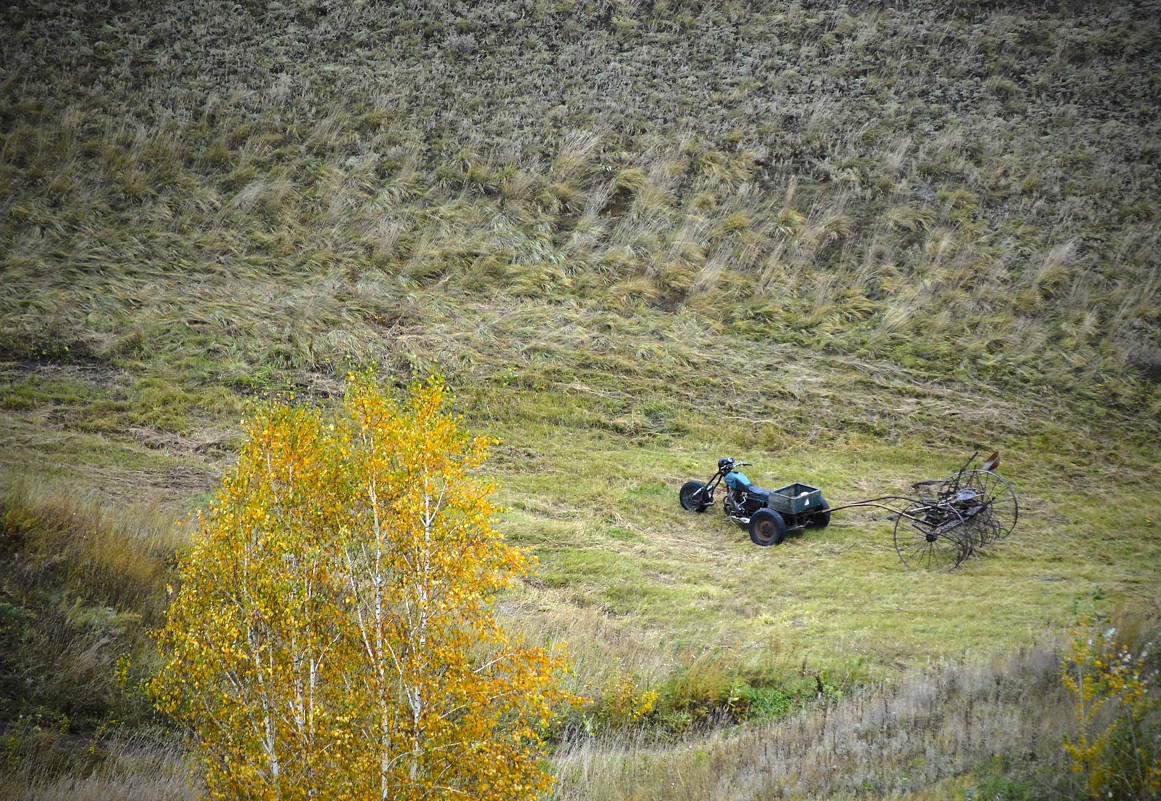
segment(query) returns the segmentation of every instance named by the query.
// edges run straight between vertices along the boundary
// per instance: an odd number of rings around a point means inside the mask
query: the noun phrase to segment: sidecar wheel
[[[779,514],[769,509],[759,509],[750,517],[749,528],[751,540],[759,546],[777,545],[782,543],[785,537],[786,529],[785,523]]]
[[[825,528],[829,525],[831,518],[830,508],[825,498],[820,498],[820,509],[812,514],[807,525],[816,528]]]
[[[679,493],[679,497],[680,503],[683,509],[700,513],[704,512],[709,505],[705,495],[705,486],[702,482],[696,481],[689,481],[682,486]]]

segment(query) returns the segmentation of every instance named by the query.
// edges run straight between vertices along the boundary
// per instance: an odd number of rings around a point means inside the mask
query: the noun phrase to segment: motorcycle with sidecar
[[[830,507],[819,489],[806,484],[795,483],[773,490],[761,488],[753,484],[739,468],[753,465],[727,457],[719,460],[717,472],[706,482],[692,480],[685,483],[679,491],[679,500],[684,509],[700,513],[715,504],[715,493],[724,483],[723,511],[729,519],[748,530],[752,541],[759,546],[777,545],[782,543],[787,533],[809,527],[824,528],[830,523]]]

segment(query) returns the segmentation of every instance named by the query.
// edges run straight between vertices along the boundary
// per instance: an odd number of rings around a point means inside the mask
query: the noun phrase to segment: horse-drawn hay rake
[[[718,473],[707,483],[691,481],[682,486],[679,498],[684,509],[701,512],[713,504],[714,490],[724,482],[727,488],[723,508],[728,518],[749,528],[752,541],[760,545],[780,545],[787,531],[828,525],[832,513],[853,508],[879,508],[889,513],[880,519],[894,519],[894,547],[904,564],[912,568],[953,570],[974,553],[1010,535],[1018,519],[1018,501],[1010,485],[994,472],[1000,461],[998,451],[978,467],[972,467],[978,456],[978,450],[959,471],[944,479],[930,479],[911,484],[916,496],[887,495],[830,507],[818,489],[798,482],[774,491],[753,486],[737,468],[748,463],[735,463],[733,459],[720,459]]]
[[[994,472],[999,462],[999,453],[995,453],[978,468],[972,468],[978,452],[957,472],[945,479],[931,479],[912,483],[917,497],[888,496],[850,503],[830,510],[875,507],[888,511],[887,519],[895,518],[894,543],[901,560],[909,567],[932,569],[954,569],[974,553],[1008,536],[1015,527],[1018,516],[1018,503],[1014,492],[1008,483]]]

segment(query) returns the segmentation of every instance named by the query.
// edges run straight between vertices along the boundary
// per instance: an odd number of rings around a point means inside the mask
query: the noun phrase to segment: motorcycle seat
[[[764,503],[768,503],[769,497],[772,490],[762,488],[755,485],[749,485],[746,489],[746,494],[753,498],[760,499]]]

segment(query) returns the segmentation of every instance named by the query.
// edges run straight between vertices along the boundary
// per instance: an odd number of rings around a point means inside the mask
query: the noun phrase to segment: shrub
[[[1060,679],[1075,701],[1076,734],[1071,738],[1064,736],[1064,747],[1071,760],[1072,771],[1086,775],[1086,790],[1091,798],[1153,799],[1161,787],[1161,688],[1158,671],[1149,669],[1152,643],[1147,643],[1135,651],[1117,637],[1117,630],[1105,619],[1093,616],[1073,626],[1071,645],[1061,664]]]

